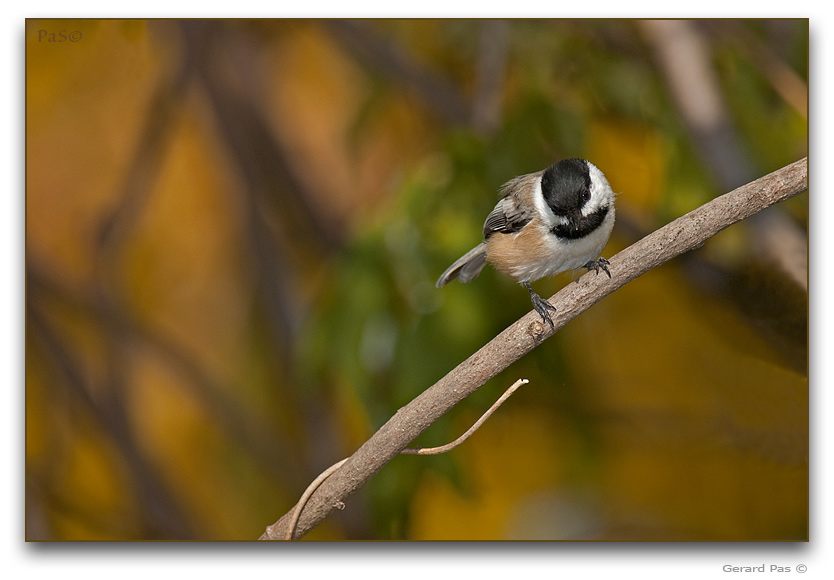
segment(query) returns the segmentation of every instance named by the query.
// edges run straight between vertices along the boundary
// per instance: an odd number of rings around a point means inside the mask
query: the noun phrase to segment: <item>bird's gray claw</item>
[[[545,299],[535,293],[531,293],[531,298],[533,306],[536,311],[541,317],[543,321],[548,323],[551,328],[555,328],[554,323],[548,311],[556,311],[557,309]]]
[[[608,267],[610,263],[603,257],[601,257],[596,260],[589,261],[585,266],[589,272],[593,270],[598,274],[601,268],[611,279],[611,275]]]

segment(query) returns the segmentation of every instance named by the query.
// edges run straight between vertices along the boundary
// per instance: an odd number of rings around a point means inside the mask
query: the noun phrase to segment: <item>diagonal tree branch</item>
[[[535,312],[529,313],[510,326],[428,389],[402,408],[315,490],[301,514],[293,538],[301,537],[318,524],[334,509],[343,507],[345,499],[361,487],[378,471],[435,421],[462,400],[557,331],[571,320],[617,289],[655,267],[683,253],[701,246],[706,240],[727,227],[777,203],[807,190],[807,157],[796,162],[714,199],[643,238],[610,259],[611,278],[585,275],[562,289],[549,300],[557,308],[553,314],[554,328],[543,325]],[[292,510],[267,529],[260,539],[271,540],[283,538],[292,515]]]

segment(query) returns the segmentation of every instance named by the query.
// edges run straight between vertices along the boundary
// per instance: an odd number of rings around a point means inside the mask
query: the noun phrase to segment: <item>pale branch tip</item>
[[[519,379],[505,391],[503,395],[463,434],[452,442],[441,446],[428,448],[407,448],[402,450],[400,454],[429,455],[435,455],[447,452],[455,448],[467,440],[520,386],[529,382],[527,379]]]
[[[712,200],[651,233],[609,259],[612,278],[584,275],[574,284],[568,284],[548,300],[554,305],[553,328],[543,325],[537,313],[530,312],[511,325],[429,388],[399,410],[310,494],[296,522],[290,525],[295,508],[268,527],[261,539],[283,539],[289,526],[293,537],[301,537],[321,521],[434,422],[458,403],[601,299],[660,264],[704,244],[706,240],[727,227],[751,216],[764,209],[801,193],[807,189],[808,169],[806,157]]]

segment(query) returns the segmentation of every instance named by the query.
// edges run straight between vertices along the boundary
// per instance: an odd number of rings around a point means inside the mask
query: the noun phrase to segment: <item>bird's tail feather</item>
[[[466,283],[477,277],[483,268],[486,262],[486,244],[482,242],[453,263],[440,277],[435,285],[439,288],[456,278],[462,283]]]

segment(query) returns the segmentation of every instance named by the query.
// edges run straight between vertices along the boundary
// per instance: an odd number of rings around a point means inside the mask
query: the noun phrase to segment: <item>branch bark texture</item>
[[[807,157],[796,162],[714,199],[650,234],[609,259],[612,278],[585,274],[575,283],[570,283],[549,299],[556,309],[553,315],[554,329],[542,324],[540,317],[533,310],[510,326],[428,389],[402,408],[372,436],[334,473],[311,496],[300,517],[293,538],[301,537],[323,520],[333,509],[343,507],[343,502],[435,421],[471,393],[526,354],[574,318],[614,291],[660,264],[702,245],[706,240],[727,227],[777,203],[807,190]],[[291,511],[265,530],[260,539],[283,539],[291,517]]]

